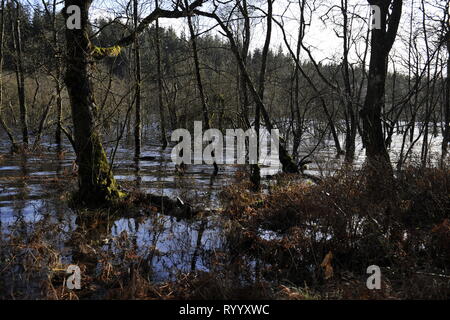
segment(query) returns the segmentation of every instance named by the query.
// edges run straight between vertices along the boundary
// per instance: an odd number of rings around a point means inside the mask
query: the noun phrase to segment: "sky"
[[[307,16],[312,9],[312,20],[307,19],[309,24],[304,41],[311,51],[316,61],[329,62],[340,62],[342,55],[342,41],[335,32],[342,33],[340,28],[337,24],[343,19],[339,7],[341,0],[312,0],[307,2],[311,7],[314,2],[314,7],[307,11]],[[409,44],[409,35],[410,17],[412,12],[418,27],[421,29],[422,12],[421,7],[421,0],[404,0],[404,7],[398,36],[391,54],[397,70],[402,70],[402,62],[407,54],[407,48]],[[283,22],[290,43],[293,49],[295,48],[298,29],[299,12],[297,0],[274,0],[274,16],[278,21]],[[354,16],[352,31],[354,35],[365,37],[367,33],[370,13],[370,6],[366,0],[349,0],[349,14]],[[123,16],[124,9],[130,0],[94,0],[92,5],[91,14],[91,19]],[[250,16],[255,17],[252,21],[251,49],[262,48],[265,39],[266,25],[261,13],[255,10]],[[443,16],[442,10],[436,10],[436,6],[444,6],[447,0],[425,0],[430,3],[425,8],[427,20],[438,19]],[[160,19],[160,26],[171,27],[179,34],[183,32],[189,35],[185,18],[180,19]],[[281,32],[278,26],[274,23],[271,44],[271,48],[276,51],[281,44],[284,49],[282,51],[286,52]],[[357,52],[361,53],[365,48],[365,40],[358,40],[358,46],[352,46],[350,50],[350,62],[357,62]],[[142,18],[154,9],[154,0],[140,0],[140,9]],[[215,25],[211,20],[203,17],[198,20],[200,33],[209,29]],[[267,0],[248,0],[248,4],[255,4],[267,12]],[[165,8],[170,8],[170,1],[160,0],[161,6]],[[424,50],[425,42],[419,40],[418,44],[419,50]],[[27,3],[39,3],[39,0],[21,0]],[[428,31],[430,38],[437,35],[432,31]],[[201,9],[207,11],[209,7],[206,3]],[[218,28],[209,33],[217,34]],[[302,59],[308,59],[305,52]]]
[[[330,26],[320,20],[318,16],[324,14],[329,5],[329,1],[321,0],[324,4],[318,5],[313,16],[305,41],[309,44],[319,60],[327,59],[332,55],[341,50],[342,45]],[[279,21],[284,23],[287,35],[292,41],[291,45],[295,48],[297,35],[299,14],[298,6],[295,2],[289,3],[289,0],[275,0],[274,5],[274,15]],[[251,49],[262,48],[266,34],[266,22],[261,20],[262,14],[256,10],[250,15],[256,18],[252,20]],[[94,2],[94,16],[114,15],[107,3],[115,3],[115,6],[123,7],[127,1],[123,0],[98,0]],[[170,26],[180,33],[184,30],[185,34],[188,34],[186,19],[160,19],[160,26]],[[273,31],[271,43],[271,48],[276,51],[280,45],[284,46],[282,34],[278,26],[273,24]],[[356,10],[367,19],[370,12],[370,7],[366,1],[362,1],[364,4],[356,4]],[[209,19],[201,17],[199,23],[201,32],[209,29],[215,24]],[[263,0],[257,0],[256,4],[261,7],[264,11],[267,11],[267,2]],[[153,3],[144,6],[143,11],[148,12],[154,8]],[[207,10],[208,6],[204,4],[203,10]],[[248,0],[250,4],[256,2]],[[336,10],[332,14],[339,14]],[[352,0],[349,2],[362,2]]]

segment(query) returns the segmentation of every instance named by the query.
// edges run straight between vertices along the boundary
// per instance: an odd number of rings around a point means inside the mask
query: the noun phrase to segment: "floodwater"
[[[23,156],[17,155],[9,156],[9,146],[6,139],[2,139],[0,167],[0,237],[10,233],[27,233],[32,229],[34,224],[58,222],[65,234],[54,240],[65,246],[66,257],[62,257],[63,262],[70,263],[72,259],[70,244],[70,233],[78,228],[76,212],[67,205],[68,193],[76,187],[76,179],[73,174],[74,154],[70,151],[66,152],[62,160],[57,157],[54,145],[45,142],[43,151],[38,155]],[[188,220],[153,212],[143,212],[137,217],[124,217],[112,222],[108,229],[96,236],[105,243],[114,243],[114,239],[121,237],[125,234],[136,244],[136,252],[143,256],[152,255],[152,273],[156,282],[173,278],[177,273],[195,270],[208,271],[208,262],[205,256],[210,251],[221,246],[221,228],[217,217],[213,216]],[[218,206],[217,196],[222,187],[230,183],[237,168],[230,168],[225,171],[222,167],[218,176],[212,177],[213,167],[205,165],[189,166],[183,176],[177,173],[171,161],[170,148],[162,151],[159,147],[143,144],[142,155],[147,160],[133,161],[133,146],[117,148],[114,164],[115,178],[127,190],[138,189],[144,192],[174,198],[179,197],[190,204],[202,203],[204,207],[213,208]],[[104,250],[115,250],[109,245],[104,245]],[[70,145],[65,145],[65,150],[71,150]]]
[[[77,220],[77,212],[67,206],[67,194],[76,187],[76,179],[73,173],[74,155],[69,144],[64,146],[65,152],[64,157],[57,157],[55,145],[51,144],[48,138],[44,138],[43,151],[36,155],[22,156],[9,154],[9,142],[3,135],[0,141],[0,238],[13,233],[22,233],[26,236],[32,231],[34,225],[42,224],[52,226],[58,225],[53,242],[62,249],[61,263],[67,265],[75,260],[75,250],[71,245],[72,233],[82,228]],[[222,217],[215,215],[189,220],[150,211],[140,213],[139,217],[123,217],[110,222],[93,236],[103,245],[98,246],[105,252],[113,254],[116,249],[117,239],[127,237],[138,255],[145,257],[153,276],[153,281],[162,281],[172,279],[179,273],[197,270],[208,271],[214,252],[222,250],[225,244]],[[144,140],[141,156],[146,158],[136,163],[133,159],[133,144],[121,145],[117,150],[114,162],[113,171],[118,182],[126,189],[138,189],[142,191],[174,198],[179,197],[188,203],[199,204],[207,208],[216,208],[220,206],[218,195],[223,187],[235,183],[235,176],[238,166],[221,166],[217,177],[212,176],[213,168],[208,165],[189,165],[184,175],[178,174],[171,160],[171,147],[163,151],[158,147]],[[332,147],[333,143],[330,139],[326,139],[317,150],[307,173],[316,175],[328,172],[340,163],[336,158]],[[393,138],[392,153],[394,160],[400,149],[402,139],[400,134]],[[314,138],[306,138],[301,147],[304,155],[316,145]],[[358,138],[356,165],[361,165],[364,160],[364,152]],[[432,137],[431,146],[432,153],[440,150],[441,137]],[[266,174],[277,173],[276,169],[266,169]],[[110,146],[107,154],[111,154],[114,146]],[[420,151],[420,142],[413,150]],[[265,236],[263,229],[260,236]]]

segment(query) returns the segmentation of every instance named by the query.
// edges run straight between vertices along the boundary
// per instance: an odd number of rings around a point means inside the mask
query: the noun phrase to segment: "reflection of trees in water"
[[[76,226],[65,246],[71,248],[72,263],[84,266],[84,272],[95,279],[102,273],[102,269],[111,264],[122,272],[117,280],[132,287],[137,278],[143,277],[149,281],[154,280],[158,281],[172,279],[179,273],[192,272],[196,271],[198,266],[203,266],[205,261],[198,265],[199,258],[203,255],[204,250],[202,241],[206,230],[210,228],[206,217],[199,220],[184,220],[177,216],[172,216],[168,213],[164,215],[152,212],[140,212],[145,215],[150,214],[148,217],[144,216],[129,218],[102,215],[97,212],[79,212],[75,222]]]

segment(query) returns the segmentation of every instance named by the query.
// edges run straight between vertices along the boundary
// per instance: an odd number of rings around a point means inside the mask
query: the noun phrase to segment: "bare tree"
[[[363,138],[366,148],[366,154],[368,162],[373,166],[380,166],[380,169],[392,172],[392,168],[390,162],[390,158],[385,145],[381,121],[381,111],[383,107],[385,96],[385,86],[387,71],[388,57],[396,37],[402,11],[403,0],[370,0],[369,4],[378,6],[380,10],[380,28],[374,28],[372,31],[370,60],[368,81],[366,97],[363,108],[361,111],[361,117],[363,121]],[[388,11],[392,4],[392,12]]]
[[[446,43],[447,53],[447,76],[445,80],[445,88],[443,108],[444,122],[442,149],[441,163],[444,164],[448,154],[448,145],[450,142],[450,20],[450,7],[449,9],[450,3],[449,5],[448,1],[444,9],[444,16],[443,20],[444,36],[443,42]]]
[[[197,87],[200,98],[202,109],[203,119],[205,130],[209,130],[211,125],[210,122],[208,107],[203,85],[200,69],[196,36],[192,20],[192,17],[188,14],[187,18],[190,35],[190,40],[192,48],[194,63],[194,67],[196,79]],[[217,175],[218,171],[218,167],[216,161],[213,162],[214,168],[214,175]],[[187,1],[185,1],[187,7]]]
[[[168,143],[167,141],[165,123],[165,117],[163,99],[163,78],[161,67],[161,60],[160,37],[160,33],[159,22],[156,18],[155,25],[155,43],[157,66],[157,74],[158,96],[158,103],[160,118],[161,138],[162,148],[165,149]],[[159,9],[159,1],[155,0],[155,7]]]
[[[261,101],[264,102],[264,96],[266,75],[267,63],[267,59],[269,51],[272,34],[273,3],[274,0],[267,0],[267,16],[266,35],[261,58],[261,63],[259,75],[259,86],[258,91]],[[261,108],[259,104],[257,104],[255,112],[255,129],[257,137],[257,158],[259,159],[260,134]],[[258,190],[260,187],[260,182],[261,178],[260,173],[260,168],[257,162],[252,168],[252,172],[251,179],[255,190]]]
[[[264,104],[257,90],[256,89],[250,76],[232,32],[225,22],[214,12],[207,12],[196,9],[194,13],[198,15],[214,19],[224,32],[230,44],[231,49],[237,61],[240,71],[243,75],[255,103],[260,109],[266,127],[269,131],[274,129],[272,122]],[[297,166],[292,159],[283,145],[282,142],[279,147],[279,159],[282,165],[283,172],[290,173],[298,173],[299,171]]]
[[[135,123],[134,127],[135,149],[135,157],[137,160],[140,156],[141,150],[141,86],[141,61],[140,54],[139,37],[135,37],[134,42],[134,56],[135,78]],[[133,24],[135,30],[138,25],[138,0],[133,0]]]
[[[354,108],[354,104],[353,102],[354,96],[352,88],[350,76],[349,53],[350,46],[348,8],[348,0],[341,0],[341,11],[343,15],[342,37],[343,43],[343,61],[342,65],[344,85],[344,97],[346,108],[346,140],[345,146],[346,150],[345,155],[345,160],[348,162],[353,162],[355,151],[355,142],[357,130],[357,117]]]
[[[11,142],[13,151],[16,147],[16,142],[13,134],[7,125],[7,124],[3,116],[3,72],[4,38],[5,16],[5,0],[1,0],[1,4],[0,27],[0,124],[7,134]]]
[[[21,25],[20,14],[20,4],[17,0],[13,1],[16,5],[15,10],[16,15],[12,22],[12,32],[13,42],[15,54],[15,68],[16,78],[18,93],[20,114],[20,118],[22,133],[22,141],[25,148],[29,145],[28,128],[28,115],[26,103],[25,98],[26,95],[25,90],[25,80],[23,64],[22,45]]]

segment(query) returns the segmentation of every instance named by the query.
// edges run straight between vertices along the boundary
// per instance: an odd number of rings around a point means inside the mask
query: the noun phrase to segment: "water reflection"
[[[55,236],[51,240],[65,253],[61,258],[64,263],[88,263],[94,269],[103,263],[100,252],[111,257],[123,251],[125,244],[127,252],[132,252],[140,257],[152,276],[152,281],[162,281],[174,278],[180,272],[188,272],[197,270],[208,271],[210,267],[210,259],[216,250],[221,250],[224,244],[221,218],[214,216],[204,217],[194,220],[186,220],[152,211],[142,211],[129,217],[104,217],[81,215],[67,206],[67,192],[77,185],[72,172],[72,166],[75,158],[69,145],[64,145],[65,153],[56,153],[56,147],[47,142],[41,154],[29,156],[7,156],[9,147],[5,138],[0,145],[0,154],[7,155],[0,159],[0,238],[13,233],[27,236],[33,229],[34,225],[42,224],[52,226]],[[237,166],[222,166],[219,175],[214,176],[212,166],[204,165],[189,165],[183,175],[176,171],[170,157],[170,148],[165,150],[144,142],[141,159],[133,160],[133,146],[122,145],[117,148],[113,169],[117,180],[127,189],[137,189],[145,192],[172,198],[179,198],[192,203],[202,203],[204,207],[212,208],[218,205],[218,194],[223,187],[233,184]],[[308,173],[317,174],[338,167],[341,160],[335,158],[332,140],[325,140],[322,147],[313,157],[315,161],[308,169]],[[361,165],[364,160],[364,151],[358,138],[357,143],[356,165]],[[401,146],[401,135],[393,137],[392,154],[394,159]],[[316,142],[312,137],[303,141],[302,152],[307,155],[309,148],[315,147]],[[439,151],[440,141],[439,137],[432,141],[432,148]],[[267,175],[273,169],[263,168]],[[262,238],[272,236],[266,233]],[[254,269],[259,268],[257,261]],[[420,150],[419,144],[414,148]],[[114,146],[108,149],[109,153]]]
[[[44,224],[52,228],[58,224],[58,236],[47,240],[62,249],[61,263],[79,263],[94,269],[101,267],[103,254],[112,257],[120,252],[133,252],[145,262],[153,281],[162,281],[175,278],[179,273],[195,270],[207,271],[209,267],[209,253],[222,246],[222,234],[220,224],[216,217],[205,217],[198,220],[186,220],[152,211],[142,211],[126,217],[104,217],[94,214],[90,217],[87,213],[81,214],[68,207],[67,200],[69,191],[77,186],[71,170],[75,158],[68,145],[64,146],[67,151],[62,159],[50,145],[41,154],[29,156],[4,156],[0,164],[0,236],[19,235],[25,239],[38,224]],[[170,150],[162,150],[156,146],[143,147],[142,160],[135,160],[130,156],[132,148],[124,146],[118,148],[114,165],[115,178],[127,189],[136,189],[173,198],[178,197],[184,201],[201,201],[210,207],[217,204],[217,193],[223,185],[232,182],[233,171],[225,172],[217,177],[211,177],[212,168],[208,166],[191,166],[184,175],[178,174],[170,160]],[[0,145],[0,152],[8,154],[7,145]],[[128,245],[125,251],[119,246]]]

